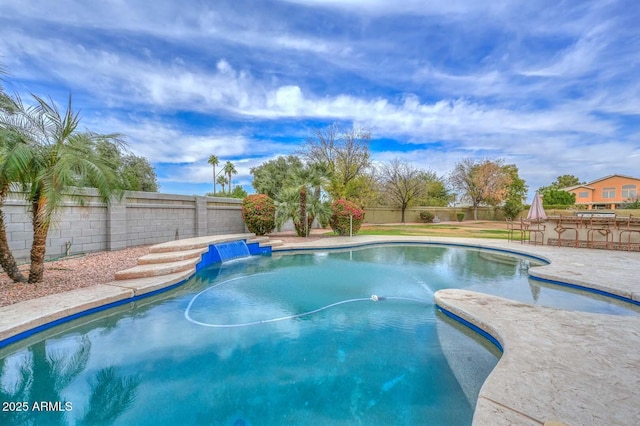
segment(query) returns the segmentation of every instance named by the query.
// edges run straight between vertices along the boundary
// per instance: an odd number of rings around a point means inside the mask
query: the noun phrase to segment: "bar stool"
[[[538,235],[540,238],[539,244],[544,246],[544,237],[546,226],[539,221],[532,221],[527,223],[526,229],[529,233],[529,243],[533,243],[534,245],[538,245]]]
[[[519,242],[523,243],[525,236],[525,227],[524,223],[521,218],[519,222],[517,222],[512,219],[507,218],[507,228],[508,232],[507,236],[509,241],[517,241],[516,234],[519,234]]]
[[[622,247],[622,243],[623,235],[627,233],[627,251],[630,251],[632,245],[637,245],[640,251],[640,218],[635,218],[631,215],[629,215],[626,225],[620,232],[619,235],[618,248],[621,249]],[[631,243],[631,238],[633,234],[638,234],[638,242]],[[632,226],[638,228],[636,229],[632,229]]]
[[[563,216],[560,216],[557,224],[554,230],[558,233],[557,244],[559,246],[561,246],[563,241],[572,241],[568,239],[562,239],[562,234],[568,231],[573,231],[575,239],[573,240],[573,244],[575,247],[579,247],[578,230],[581,224],[581,218],[563,218]],[[576,225],[574,227],[566,225]]]
[[[615,226],[615,220],[613,221],[610,219],[599,219],[592,217],[589,223],[589,228],[587,232],[587,248],[595,248],[596,243],[604,243],[604,248],[609,249],[610,247],[610,243],[613,244],[613,234],[611,229],[612,225]],[[604,237],[604,241],[600,240],[596,241],[595,236],[598,234]],[[611,236],[611,241],[609,241],[609,236]]]

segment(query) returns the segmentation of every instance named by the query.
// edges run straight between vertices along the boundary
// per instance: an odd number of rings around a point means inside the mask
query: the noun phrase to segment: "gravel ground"
[[[148,253],[149,246],[141,246],[110,252],[99,252],[45,263],[44,279],[40,284],[17,284],[12,282],[5,273],[0,273],[0,306],[4,306],[30,299],[113,281],[115,272],[135,266],[138,258]],[[29,264],[20,267],[26,277],[28,273]]]
[[[135,266],[139,257],[148,254],[149,246],[140,246],[112,252],[98,252],[76,257],[72,256],[68,258],[55,261],[46,262],[43,282],[36,284],[17,284],[10,280],[4,272],[0,273],[0,307],[35,298],[113,281],[115,272]],[[313,230],[311,236],[307,238],[296,237],[295,232],[285,232],[269,234],[271,238],[281,240],[286,243],[307,242],[327,237],[326,230]],[[19,266],[26,278],[28,275],[29,264]]]
[[[135,266],[139,257],[148,254],[149,246],[141,246],[110,252],[99,252],[45,263],[44,280],[39,284],[15,284],[4,272],[0,273],[0,307],[35,298],[63,292],[75,289],[113,281],[115,272]],[[322,237],[317,234],[306,239],[296,237],[294,233],[285,233],[273,234],[272,239],[278,239],[288,242],[298,242],[315,240]],[[19,266],[26,278],[28,275],[29,264]]]

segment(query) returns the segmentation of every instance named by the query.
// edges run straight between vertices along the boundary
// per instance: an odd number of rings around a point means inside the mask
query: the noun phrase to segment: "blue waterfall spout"
[[[215,244],[213,247],[217,250],[221,262],[223,262],[237,258],[250,256],[249,250],[244,240],[236,241]]]

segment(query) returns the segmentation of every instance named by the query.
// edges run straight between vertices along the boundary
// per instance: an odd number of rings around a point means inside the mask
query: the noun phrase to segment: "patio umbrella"
[[[538,191],[536,191],[530,208],[527,217],[528,220],[541,220],[546,219],[546,215],[543,207],[542,202],[540,195]]]

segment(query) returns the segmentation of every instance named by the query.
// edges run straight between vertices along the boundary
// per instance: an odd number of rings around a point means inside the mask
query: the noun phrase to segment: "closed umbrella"
[[[538,191],[536,191],[530,208],[528,212],[527,218],[528,220],[537,221],[546,219],[546,214],[543,207],[541,197]]]

